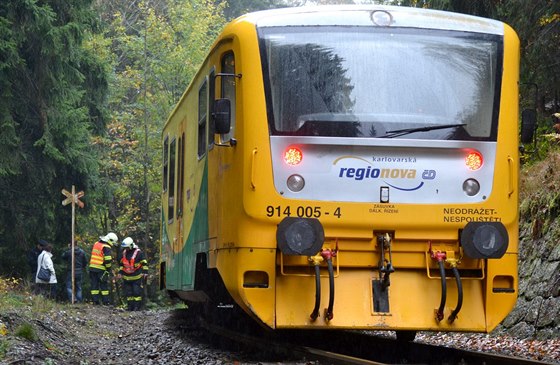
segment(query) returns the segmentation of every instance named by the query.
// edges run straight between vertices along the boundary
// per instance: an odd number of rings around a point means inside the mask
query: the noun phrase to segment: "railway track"
[[[442,365],[523,365],[546,364],[546,363],[528,359],[445,347],[412,342],[408,342],[387,338],[383,338],[356,331],[347,331],[336,333],[320,333],[316,335],[309,333],[302,334],[295,331],[285,334],[299,343],[304,343],[310,347],[322,349],[328,348],[323,344],[332,344],[336,342],[336,346],[330,346],[333,352],[347,354],[357,358],[370,360],[388,364],[419,364]]]
[[[321,364],[360,365],[384,365],[384,363],[374,361],[337,353],[317,348],[298,345],[279,339],[273,339],[277,336],[270,336],[260,337],[230,330],[226,328],[204,322],[203,325],[204,329],[210,333],[223,339],[241,344],[247,347],[254,348],[263,353],[263,357],[272,355],[291,361],[295,359],[317,361]]]
[[[273,356],[276,362],[280,359],[288,363],[296,361],[314,361],[319,364],[348,365],[402,364],[457,365],[519,365],[554,364],[534,360],[430,345],[412,342],[406,342],[388,338],[384,338],[357,331],[342,331],[338,332],[289,330],[277,331],[255,331],[253,327],[250,332],[234,330],[200,320],[201,327],[212,337],[214,344],[219,338],[219,343],[230,346],[234,343],[243,348],[247,348],[258,351],[265,358]]]

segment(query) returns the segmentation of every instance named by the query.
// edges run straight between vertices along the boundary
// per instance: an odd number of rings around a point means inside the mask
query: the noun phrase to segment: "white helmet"
[[[132,238],[131,237],[127,237],[122,241],[121,246],[122,248],[129,249],[133,249],[135,245],[135,244]]]
[[[118,241],[118,237],[115,233],[111,232],[105,236],[101,236],[100,239],[101,240],[112,245],[116,244]]]

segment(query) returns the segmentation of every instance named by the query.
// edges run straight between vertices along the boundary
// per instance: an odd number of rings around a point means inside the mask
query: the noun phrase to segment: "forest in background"
[[[113,231],[122,239],[129,235],[147,252],[152,269],[157,265],[159,251],[161,163],[161,130],[169,113],[189,83],[217,34],[229,20],[249,11],[280,7],[319,4],[352,3],[352,1],[224,0],[6,0],[0,4],[0,275],[23,277],[29,272],[24,255],[42,238],[54,244],[55,264],[71,239],[71,208],[62,204],[61,189],[84,191],[84,208],[76,210],[76,240],[87,251],[100,235]],[[479,1],[457,0],[361,1],[394,5],[423,7],[471,14],[505,21],[517,31],[521,40],[521,108],[538,108],[540,134],[552,131],[552,114],[560,110],[560,2],[552,0],[483,0]],[[527,165],[546,157],[546,151],[557,144],[539,138],[524,159]]]

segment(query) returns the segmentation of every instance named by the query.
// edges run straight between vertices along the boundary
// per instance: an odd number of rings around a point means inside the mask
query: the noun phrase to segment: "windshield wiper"
[[[420,127],[411,128],[395,130],[386,131],[385,135],[378,137],[381,138],[392,138],[418,132],[423,132],[441,129],[455,128],[467,125],[464,123],[459,123],[457,124],[453,124],[435,125]]]

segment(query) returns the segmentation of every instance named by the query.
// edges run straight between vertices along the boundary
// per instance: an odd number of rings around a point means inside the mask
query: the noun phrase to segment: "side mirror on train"
[[[531,143],[537,126],[537,114],[535,109],[526,109],[522,111],[521,132],[521,142],[525,144]]]
[[[231,105],[229,99],[216,99],[214,105],[212,115],[214,120],[215,126],[215,134],[226,134],[230,132],[231,124]]]

